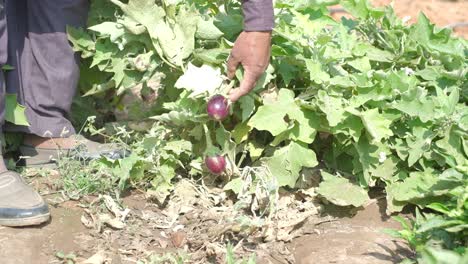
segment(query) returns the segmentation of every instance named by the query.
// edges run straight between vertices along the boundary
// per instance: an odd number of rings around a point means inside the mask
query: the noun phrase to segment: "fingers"
[[[235,55],[234,50],[231,53],[227,62],[227,76],[229,79],[233,79],[235,75],[237,68],[240,63],[240,59]]]
[[[233,102],[235,102],[241,97],[247,94],[254,88],[257,81],[261,75],[255,72],[250,71],[246,71],[243,79],[239,87],[230,91],[229,95],[229,99]]]

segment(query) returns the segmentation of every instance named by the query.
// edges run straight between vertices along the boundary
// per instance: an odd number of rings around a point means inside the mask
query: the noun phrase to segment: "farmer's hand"
[[[229,96],[230,100],[233,102],[237,101],[240,97],[249,93],[254,88],[257,81],[265,71],[269,64],[271,48],[271,32],[245,32],[245,31],[240,34],[235,43],[227,63],[228,77],[230,79],[234,78],[237,67],[241,64],[244,69],[244,75],[239,87],[230,91]]]

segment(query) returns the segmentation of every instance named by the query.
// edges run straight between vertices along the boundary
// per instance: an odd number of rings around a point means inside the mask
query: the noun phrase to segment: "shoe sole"
[[[57,167],[56,161],[59,155],[59,150],[44,149],[40,149],[39,151],[35,148],[27,146],[20,146],[19,149],[21,154],[21,158],[24,162],[25,167],[38,168],[42,168],[47,167],[52,169]]]
[[[34,226],[39,225],[46,222],[50,219],[50,213],[39,215],[32,217],[16,219],[1,219],[0,217],[0,226],[15,227]]]

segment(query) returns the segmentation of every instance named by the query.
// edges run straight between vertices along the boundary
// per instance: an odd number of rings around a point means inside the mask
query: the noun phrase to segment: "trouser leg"
[[[46,137],[65,137],[76,133],[68,119],[73,97],[75,94],[79,78],[78,57],[73,51],[68,41],[66,33],[66,26],[82,27],[85,25],[89,6],[88,0],[6,0],[7,21],[9,33],[8,44],[8,64],[12,65],[15,69],[6,73],[7,93],[17,93],[19,103],[26,107],[26,116],[30,125],[29,127],[6,124],[5,131],[19,131]]]
[[[0,0],[0,67],[4,66],[7,60],[7,37],[8,39],[7,30],[7,25],[5,11],[5,5],[4,0]],[[4,75],[2,70],[0,70],[0,134],[1,132],[1,127],[4,123],[5,107],[5,86]]]

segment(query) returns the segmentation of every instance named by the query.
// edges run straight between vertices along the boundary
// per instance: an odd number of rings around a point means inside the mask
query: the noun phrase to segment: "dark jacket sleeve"
[[[242,5],[244,16],[244,31],[271,31],[274,26],[274,17],[273,0],[243,0]]]

